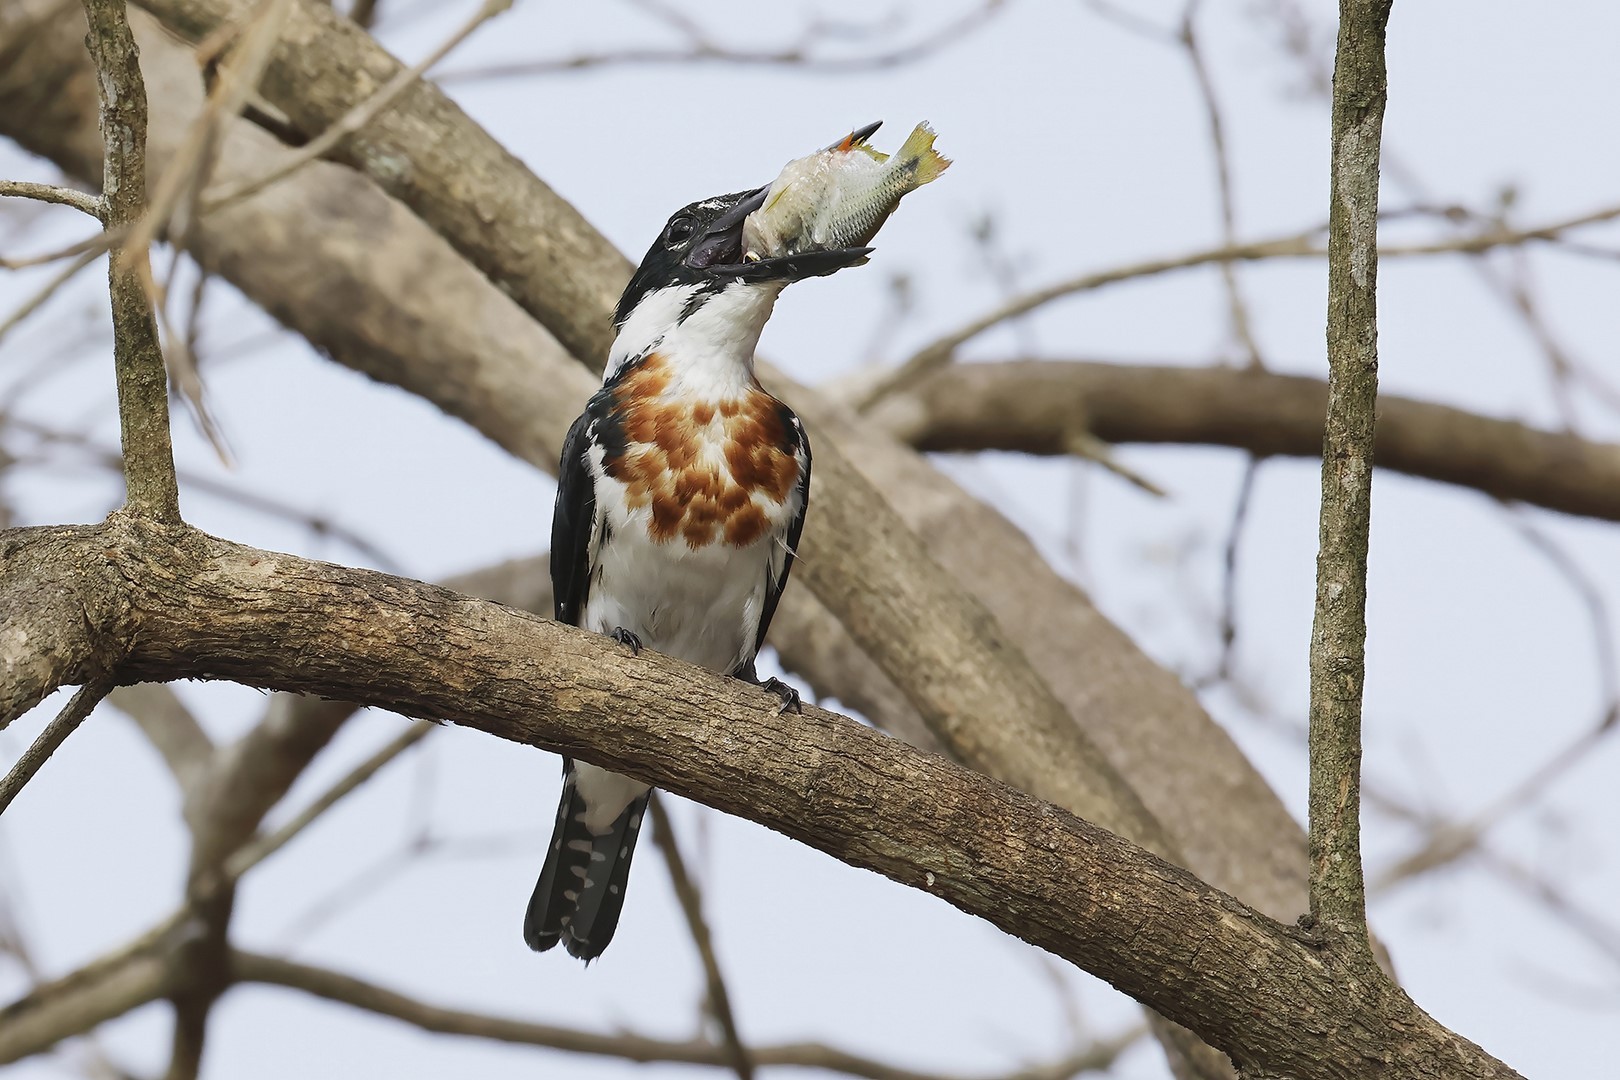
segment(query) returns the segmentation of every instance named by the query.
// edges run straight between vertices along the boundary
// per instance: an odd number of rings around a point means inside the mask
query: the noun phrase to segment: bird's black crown
[[[614,327],[621,327],[638,305],[653,292],[673,286],[699,285],[695,299],[736,282],[790,282],[808,277],[825,275],[863,260],[870,248],[848,248],[803,252],[786,257],[743,260],[742,227],[748,215],[761,208],[769,186],[717,196],[691,203],[674,214],[647,252],[622,295],[614,315]]]

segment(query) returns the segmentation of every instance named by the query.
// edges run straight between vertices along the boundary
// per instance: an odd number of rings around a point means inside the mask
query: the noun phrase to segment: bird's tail
[[[649,795],[643,790],[600,832],[589,828],[586,801],[578,789],[578,774],[572,762],[565,762],[563,789],[554,833],[547,858],[526,911],[524,939],[534,951],[546,951],[561,941],[571,956],[589,961],[599,956],[611,940],[620,917],[631,860]]]

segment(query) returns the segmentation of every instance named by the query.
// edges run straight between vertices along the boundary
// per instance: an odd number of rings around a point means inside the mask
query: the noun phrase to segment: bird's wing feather
[[[561,460],[552,527],[550,566],[554,595],[554,613],[556,621],[578,626],[588,597],[591,572],[591,555],[601,524],[598,519],[593,478],[587,457],[590,445],[589,429],[593,419],[588,409],[572,425],[565,440]]]
[[[776,570],[776,560],[771,560],[766,567],[769,578],[752,654],[756,656],[763,645],[769,626],[786,585],[793,566],[809,503],[811,464],[810,444],[799,418],[784,404],[782,408],[798,441],[797,451],[800,462],[800,474],[797,487],[799,508],[786,533],[780,570]]]

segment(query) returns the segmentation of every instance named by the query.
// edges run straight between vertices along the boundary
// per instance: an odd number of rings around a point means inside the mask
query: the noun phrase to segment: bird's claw
[[[780,703],[776,711],[777,715],[782,715],[790,710],[797,714],[802,714],[802,703],[800,694],[794,687],[775,677],[770,677],[759,683],[760,688],[779,698]]]
[[[632,654],[638,656],[642,648],[642,643],[637,635],[621,626],[616,626],[608,635],[616,642],[629,648]]]

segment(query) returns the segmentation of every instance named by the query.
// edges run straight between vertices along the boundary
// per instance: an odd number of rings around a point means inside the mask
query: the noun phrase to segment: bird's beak
[[[790,282],[833,273],[840,269],[865,262],[872,249],[867,247],[812,251],[779,257],[744,261],[742,247],[743,224],[748,216],[762,207],[771,185],[765,185],[743,196],[732,208],[715,220],[693,245],[685,260],[687,266],[738,280],[751,282],[782,281]]]
[[[715,220],[692,246],[685,260],[687,266],[696,269],[717,269],[742,263],[742,239],[743,225],[748,215],[762,206],[769,191],[769,184],[742,196],[734,206]]]

